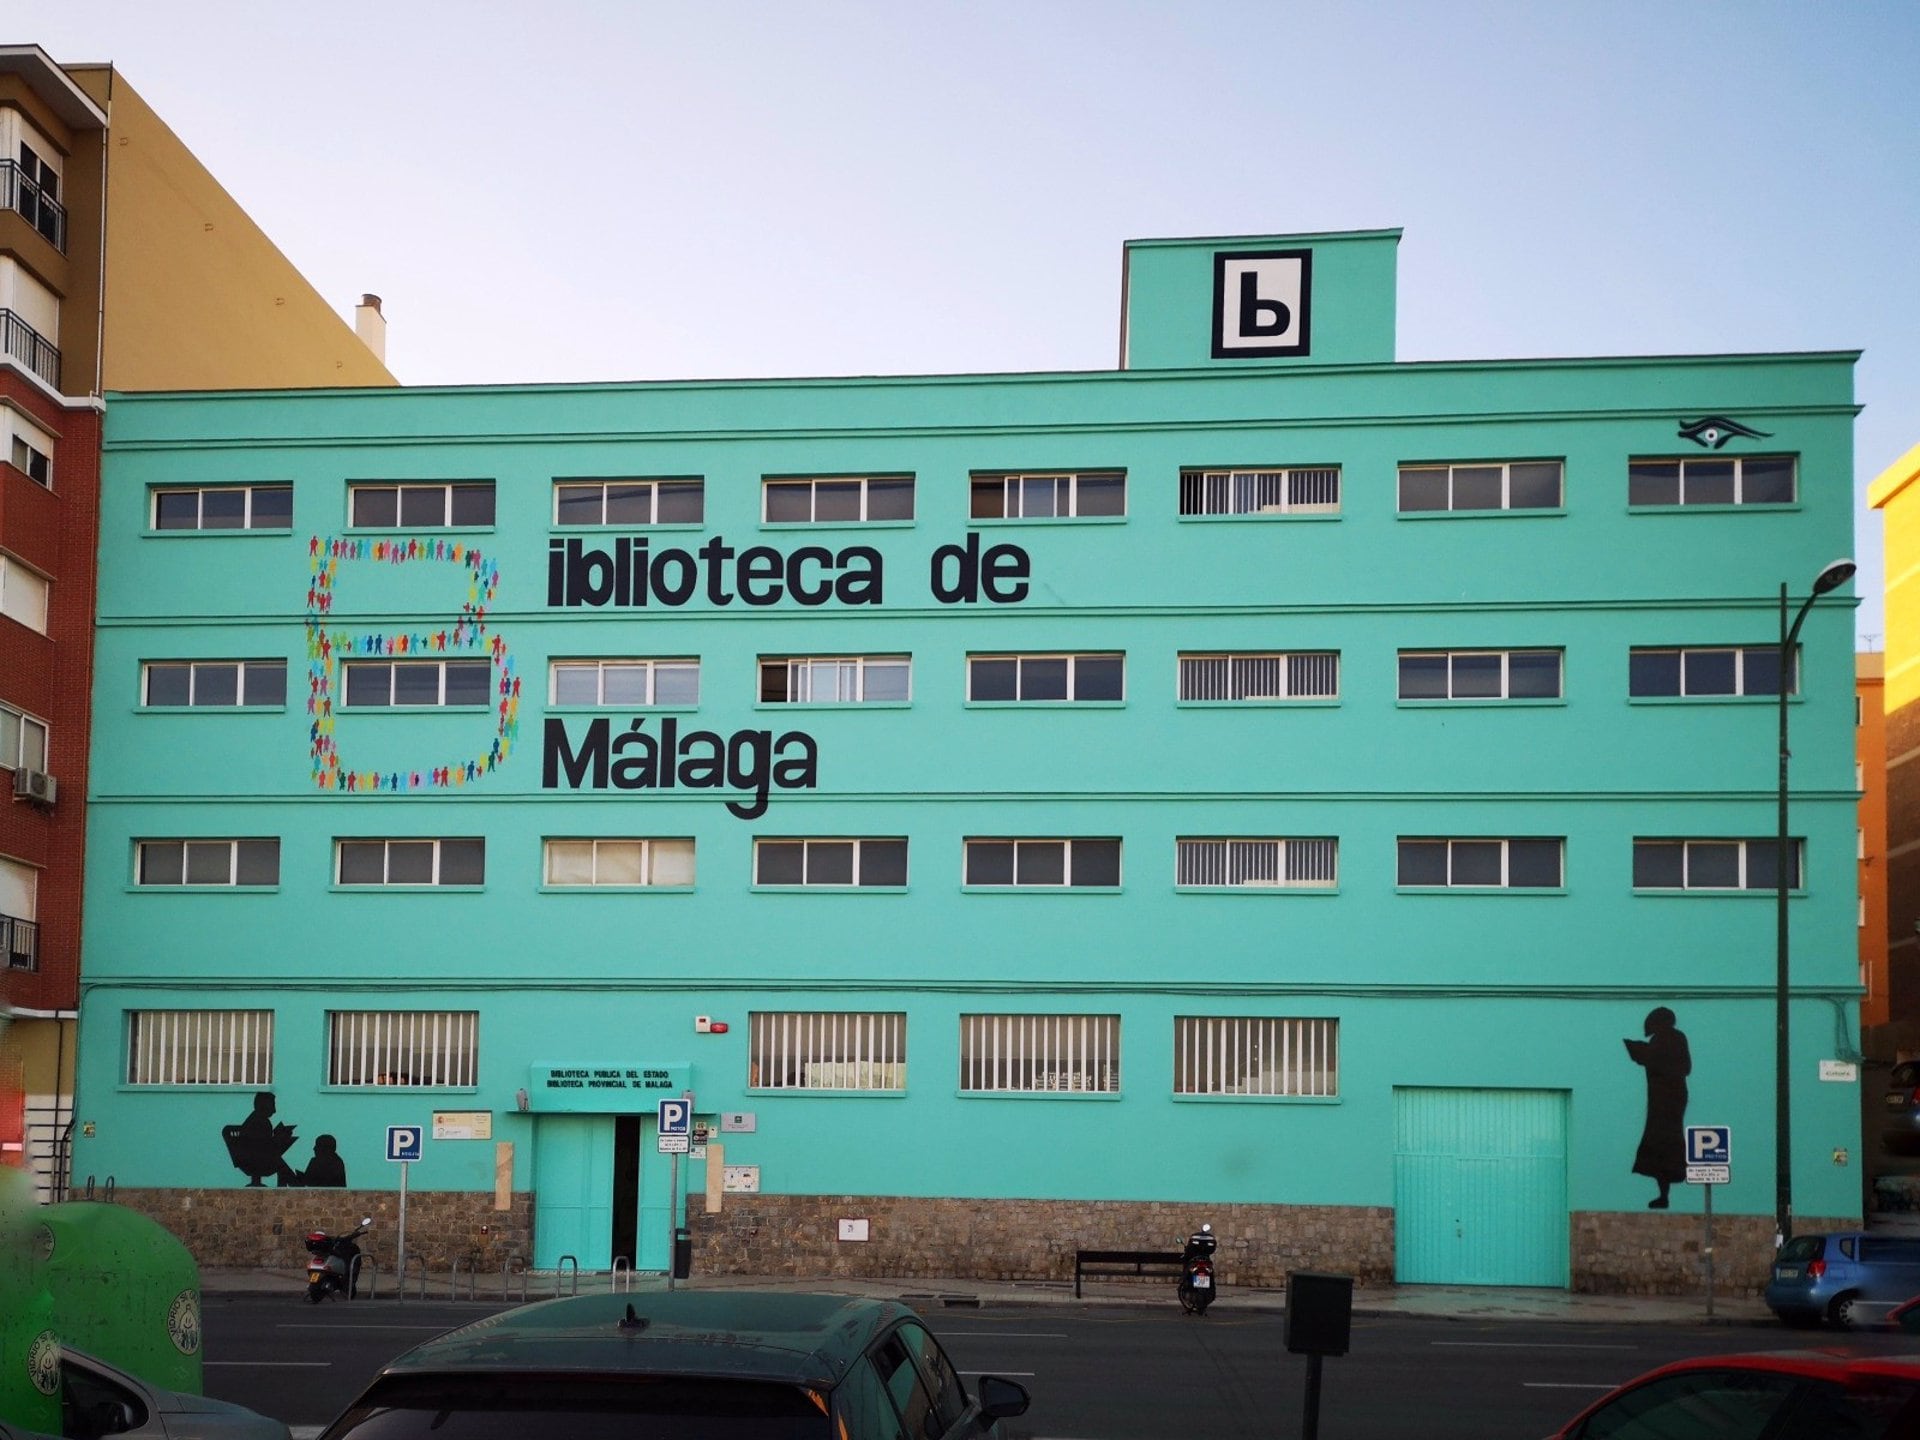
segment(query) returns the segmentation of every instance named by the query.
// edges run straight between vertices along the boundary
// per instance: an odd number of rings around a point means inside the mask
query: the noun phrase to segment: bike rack
[[[426,1257],[416,1252],[402,1258],[396,1281],[396,1298],[403,1302],[405,1298],[405,1287],[407,1275],[413,1264],[418,1261],[420,1268],[420,1298],[423,1302],[427,1298],[428,1268]]]
[[[449,1300],[455,1300],[459,1298],[457,1291],[458,1278],[464,1262],[467,1270],[469,1281],[468,1293],[466,1298],[470,1301],[477,1299],[477,1272],[480,1258],[477,1252],[470,1252],[464,1260],[460,1257],[453,1258],[450,1264],[449,1281]]]
[[[355,1257],[353,1278],[349,1285],[348,1300],[354,1299],[356,1285],[364,1281],[368,1291],[366,1298],[371,1300],[377,1298],[377,1279],[378,1269],[377,1262],[365,1255]]]
[[[501,1263],[501,1298],[504,1303],[510,1299],[510,1282],[513,1275],[517,1274],[521,1282],[520,1289],[520,1303],[527,1303],[529,1270],[523,1257],[515,1255]]]
[[[555,1269],[556,1299],[560,1296],[562,1272],[566,1267],[571,1266],[572,1280],[571,1294],[578,1296],[579,1290],[579,1262],[577,1256],[570,1254],[560,1256]]]
[[[609,1282],[609,1293],[631,1293],[634,1269],[628,1257],[622,1255],[614,1257]]]

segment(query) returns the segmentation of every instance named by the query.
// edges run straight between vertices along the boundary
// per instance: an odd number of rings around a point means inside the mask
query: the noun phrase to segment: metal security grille
[[[1337,885],[1337,840],[1330,838],[1266,839],[1179,839],[1175,883],[1180,886],[1329,888]]]
[[[1120,1087],[1120,1016],[1112,1015],[971,1014],[961,1016],[960,1088],[964,1092],[1117,1092]]]
[[[1339,652],[1281,652],[1277,653],[1218,655],[1184,654],[1180,656],[1178,698],[1184,701],[1228,701],[1337,698],[1339,693]]]
[[[263,1086],[273,1084],[273,1012],[264,1010],[130,1011],[127,1016],[127,1083],[133,1085],[220,1085]]]
[[[1181,1017],[1175,1017],[1175,1094],[1200,1094],[1333,1097],[1338,1093],[1338,1020],[1255,1017]]]
[[[905,1089],[906,1059],[906,1015],[902,1012],[750,1012],[750,1086],[777,1089],[895,1091]]]
[[[470,1087],[477,1084],[477,1044],[478,1012],[329,1012],[329,1086],[375,1086]]]
[[[1340,469],[1320,467],[1266,470],[1188,471],[1181,474],[1180,514],[1185,515],[1236,515],[1272,513],[1335,513],[1340,507]]]

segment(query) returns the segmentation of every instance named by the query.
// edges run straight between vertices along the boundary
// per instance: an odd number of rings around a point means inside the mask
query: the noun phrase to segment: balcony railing
[[[66,251],[67,219],[65,208],[49,195],[38,182],[28,176],[16,161],[0,161],[0,208],[17,211],[62,254]]]
[[[4,957],[6,968],[28,971],[38,970],[38,926],[36,922],[16,917],[0,914],[0,957]]]
[[[60,350],[14,311],[0,308],[0,354],[17,359],[56,390],[60,388]]]

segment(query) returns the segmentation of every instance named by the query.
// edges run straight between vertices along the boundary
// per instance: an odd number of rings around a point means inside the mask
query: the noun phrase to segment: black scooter
[[[1183,1309],[1192,1314],[1203,1315],[1217,1294],[1216,1279],[1212,1260],[1217,1244],[1209,1222],[1186,1240],[1183,1252],[1181,1273],[1178,1285],[1178,1296]]]
[[[309,1232],[303,1241],[309,1254],[307,1268],[307,1299],[317,1305],[330,1294],[356,1298],[361,1249],[356,1242],[371,1228],[371,1217],[365,1217],[356,1229],[334,1237],[320,1231]]]

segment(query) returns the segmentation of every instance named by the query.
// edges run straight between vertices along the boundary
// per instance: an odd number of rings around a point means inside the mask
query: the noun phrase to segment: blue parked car
[[[1845,1330],[1885,1322],[1896,1305],[1920,1295],[1920,1238],[1851,1232],[1825,1235],[1804,1235],[1792,1237],[1777,1254],[1764,1295],[1765,1303],[1786,1323],[1811,1323],[1824,1319]]]

